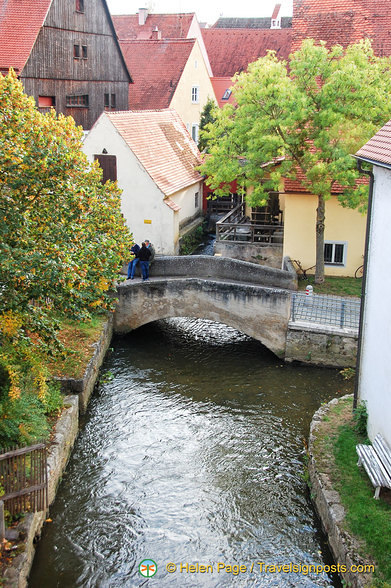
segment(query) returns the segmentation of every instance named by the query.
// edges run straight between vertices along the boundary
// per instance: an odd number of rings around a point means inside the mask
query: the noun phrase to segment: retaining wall
[[[336,367],[340,368],[351,367],[355,367],[358,341],[358,334],[325,326],[319,326],[314,324],[306,325],[295,323],[289,323],[286,338],[285,361],[289,362],[298,361],[305,364],[328,367]]]

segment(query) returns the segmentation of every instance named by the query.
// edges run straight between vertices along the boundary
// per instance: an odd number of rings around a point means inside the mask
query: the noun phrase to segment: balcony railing
[[[279,216],[275,216],[268,212],[258,212],[255,221],[251,221],[245,215],[245,204],[241,203],[231,210],[222,218],[216,224],[216,241],[230,241],[254,243],[264,245],[281,246],[283,238],[283,225]]]

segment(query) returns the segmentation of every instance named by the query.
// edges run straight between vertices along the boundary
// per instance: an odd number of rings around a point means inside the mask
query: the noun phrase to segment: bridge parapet
[[[297,278],[295,273],[248,262],[225,257],[200,255],[198,256],[166,256],[156,257],[155,261],[151,268],[150,275],[154,277],[173,278],[197,278],[212,279],[234,281],[240,283],[254,284],[267,287],[288,289],[289,290],[297,290]]]

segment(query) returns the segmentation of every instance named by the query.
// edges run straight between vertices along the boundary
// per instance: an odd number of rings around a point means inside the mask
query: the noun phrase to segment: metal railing
[[[339,329],[348,329],[358,332],[361,300],[354,298],[346,298],[328,295],[307,294],[303,292],[292,293],[290,322],[305,322],[313,324],[324,325],[335,327]]]

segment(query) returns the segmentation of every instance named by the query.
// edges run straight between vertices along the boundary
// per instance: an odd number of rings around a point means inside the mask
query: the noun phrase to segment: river
[[[259,343],[226,326],[208,321],[178,318],[149,324],[122,338],[116,338],[102,369],[101,381],[90,401],[74,450],[50,514],[52,521],[45,526],[37,551],[29,583],[30,588],[173,586],[187,587],[340,586],[338,577],[327,573],[307,573],[307,565],[329,566],[332,562],[312,507],[304,477],[304,446],[312,416],[321,403],[351,391],[339,373],[334,370],[284,364]],[[156,576],[145,578],[139,570],[142,560],[153,560],[157,566]],[[259,563],[286,567],[266,570]],[[147,562],[140,571],[154,572]]]

